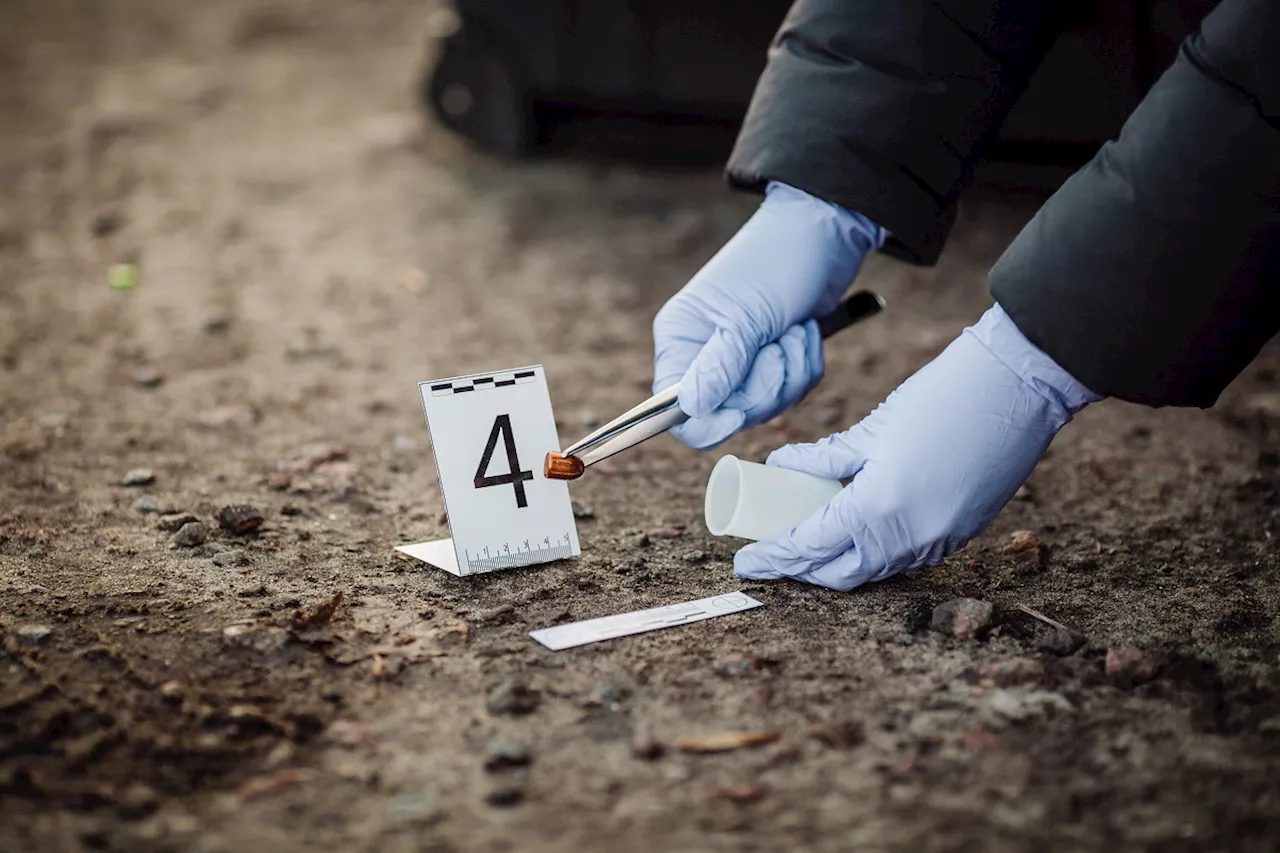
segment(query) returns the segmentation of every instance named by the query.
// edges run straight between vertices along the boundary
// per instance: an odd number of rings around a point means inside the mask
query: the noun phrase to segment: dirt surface
[[[479,156],[420,118],[413,92],[435,9],[416,0],[328,2],[13,0],[0,35],[0,849],[18,851],[850,849],[864,850],[1274,850],[1280,843],[1280,577],[1275,540],[1280,499],[1280,354],[1273,346],[1208,413],[1099,404],[1072,424],[990,533],[940,567],[844,595],[794,584],[746,585],[766,606],[750,613],[554,654],[528,639],[532,628],[733,590],[732,542],[711,539],[700,521],[702,490],[714,459],[662,438],[593,471],[571,489],[595,517],[579,521],[580,559],[460,581],[394,554],[392,546],[445,533],[416,381],[543,362],[566,441],[645,396],[650,377],[649,321],[657,308],[751,212],[752,200],[727,193],[715,168],[676,170],[559,157],[506,166]],[[874,258],[863,275],[890,300],[891,311],[831,344],[826,384],[792,414],[722,448],[755,459],[786,441],[816,438],[854,422],[986,307],[983,274],[1037,201],[974,193],[940,266],[925,271]],[[969,640],[929,630],[932,608],[960,595],[994,604],[991,626]],[[737,730],[777,733],[771,742],[713,755],[679,751],[676,742]],[[141,507],[189,513],[208,528],[202,545],[176,546]],[[217,515],[225,505],[255,506],[266,519],[255,535],[222,531]],[[1042,649],[1054,631],[1017,607],[1026,605],[1084,634],[1083,648]],[[141,268],[135,290],[108,288],[107,268],[124,260]],[[127,471],[144,468],[155,481],[123,487]]]

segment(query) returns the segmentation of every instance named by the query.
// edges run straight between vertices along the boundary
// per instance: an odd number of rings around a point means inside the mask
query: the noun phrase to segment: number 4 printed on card
[[[449,521],[451,538],[400,546],[396,549],[459,576],[571,558],[581,553],[566,482],[544,478],[538,465],[532,470],[522,468],[520,460],[541,460],[548,451],[560,448],[543,368],[534,367],[420,383],[420,388],[437,471]]]

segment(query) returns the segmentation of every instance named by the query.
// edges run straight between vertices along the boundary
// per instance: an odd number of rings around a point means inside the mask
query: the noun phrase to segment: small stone
[[[184,524],[174,535],[172,539],[173,544],[180,547],[195,547],[203,543],[207,537],[207,528],[201,521],[192,521]]]
[[[507,807],[517,805],[523,800],[524,792],[522,787],[515,785],[504,785],[489,790],[485,797],[486,802],[496,807]]]
[[[986,662],[978,667],[977,675],[982,681],[1001,687],[1030,683],[1041,683],[1045,681],[1044,668],[1040,661],[1025,657],[1015,657],[1006,659]]]
[[[415,439],[408,436],[399,435],[394,438],[393,445],[394,451],[399,454],[409,454],[418,451],[418,443]]]
[[[584,520],[594,519],[595,515],[594,511],[588,506],[575,501],[571,503],[573,515],[575,519]]]
[[[161,501],[151,496],[144,496],[135,500],[132,506],[134,511],[145,514],[152,513],[157,513],[161,511],[163,505]]]
[[[635,538],[635,546],[643,548],[648,546],[652,543],[649,536],[647,533],[643,533]]]
[[[29,624],[18,628],[17,633],[19,640],[26,645],[40,645],[53,634],[53,629],[45,625],[35,624]]]
[[[862,725],[856,722],[835,722],[815,725],[809,728],[809,736],[830,748],[843,750],[855,747],[862,743],[865,739],[865,734]]]
[[[303,473],[312,472],[323,464],[347,459],[347,449],[341,444],[319,442],[306,445],[278,465],[278,470],[296,473]]]
[[[1020,530],[1011,535],[1009,548],[1015,553],[1024,553],[1038,550],[1043,547],[1041,541],[1034,532],[1026,530]]]
[[[144,389],[152,389],[160,386],[163,382],[163,374],[156,368],[149,366],[141,366],[134,370],[132,376],[133,383],[138,387]]]
[[[638,733],[631,739],[630,749],[633,756],[640,759],[649,761],[654,760],[662,756],[665,750],[664,745],[651,736],[643,733]]]
[[[213,556],[212,561],[216,566],[223,567],[232,567],[240,565],[245,562],[244,555],[238,551],[225,551],[217,553]]]
[[[292,484],[293,478],[291,474],[287,472],[273,472],[268,477],[267,484],[269,489],[277,491],[283,491],[288,489]]]
[[[1024,692],[1007,689],[996,689],[990,694],[989,705],[992,711],[1000,717],[1016,722],[1044,715],[1049,710],[1068,712],[1074,711],[1074,706],[1064,697],[1059,694],[1046,691],[1036,691]]]
[[[693,564],[702,563],[708,558],[707,552],[699,550],[694,550],[685,553],[682,557],[683,561]]]
[[[189,523],[198,521],[197,517],[189,513],[180,512],[161,515],[156,525],[162,530],[170,532],[177,531],[185,525]]]
[[[1015,491],[1013,496],[1013,500],[1031,502],[1035,502],[1035,494],[1033,489],[1028,484],[1024,484]]]
[[[392,799],[387,806],[386,816],[389,823],[396,825],[421,827],[435,823],[443,816],[435,799],[430,795],[420,791],[402,793]]]
[[[155,480],[154,472],[151,469],[145,468],[130,469],[119,483],[123,486],[130,487],[138,487],[152,484]]]
[[[494,608],[478,612],[474,615],[473,619],[478,623],[497,623],[509,621],[511,617],[516,613],[513,604],[507,603]]]
[[[760,783],[736,786],[725,786],[716,789],[713,793],[716,798],[726,799],[739,804],[748,804],[756,802],[764,798],[768,792]]]
[[[534,712],[540,703],[540,694],[518,680],[509,679],[490,691],[486,702],[489,713],[496,715],[522,715]]]
[[[1144,650],[1131,646],[1108,647],[1105,662],[1105,671],[1108,676],[1133,685],[1153,680],[1159,673],[1163,665],[1157,656]]]
[[[172,680],[160,685],[159,692],[163,698],[171,700],[181,698],[184,691],[180,682]]]
[[[609,706],[616,706],[623,702],[625,697],[623,691],[615,685],[606,683],[597,686],[593,689],[592,698],[597,703]]]
[[[106,237],[116,232],[122,227],[124,219],[120,211],[110,208],[105,208],[96,212],[93,216],[90,223],[90,233],[97,238]]]
[[[960,640],[977,638],[989,627],[992,620],[994,609],[991,603],[970,598],[958,598],[943,603],[934,608],[931,620],[931,630],[954,636]]]
[[[1056,629],[1038,645],[1041,650],[1060,656],[1070,656],[1084,645],[1086,640],[1084,635],[1069,629]]]
[[[280,509],[281,515],[290,517],[297,516],[302,514],[302,509],[295,505],[291,504],[287,504]]]
[[[125,819],[134,820],[143,818],[154,812],[160,806],[160,798],[155,790],[141,782],[132,782],[118,796],[116,802],[117,811]]]
[[[221,528],[236,535],[248,535],[256,532],[262,524],[264,519],[260,511],[253,507],[242,505],[234,505],[221,508],[219,512],[219,523]]]
[[[525,745],[509,740],[499,739],[491,742],[486,750],[485,769],[492,772],[514,767],[528,766],[532,759],[531,751]]]
[[[674,528],[659,528],[645,532],[650,540],[659,539],[674,539],[682,536],[684,531]]]

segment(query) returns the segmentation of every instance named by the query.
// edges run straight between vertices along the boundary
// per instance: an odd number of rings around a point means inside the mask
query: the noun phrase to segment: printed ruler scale
[[[398,546],[397,550],[460,576],[538,564],[577,556],[580,551],[567,483],[542,476],[542,461],[547,453],[560,447],[543,367],[539,365],[419,383],[420,393],[451,535],[449,539]]]
[[[487,545],[483,550],[483,557],[478,554],[474,556],[464,551],[464,558],[468,566],[468,573],[478,573],[510,568],[514,568],[571,558],[575,555],[569,534],[565,533],[554,545],[549,537],[544,537],[543,541],[532,545],[526,540],[523,544],[512,550],[509,543],[504,544],[501,550],[495,549],[495,553],[490,555]]]

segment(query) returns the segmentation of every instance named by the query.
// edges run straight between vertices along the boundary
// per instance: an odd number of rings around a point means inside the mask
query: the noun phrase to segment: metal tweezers
[[[587,467],[664,432],[689,418],[678,406],[679,382],[604,425],[562,451],[562,456],[578,458]],[[879,313],[884,308],[884,300],[878,294],[860,290],[845,300],[833,312],[818,320],[823,339],[861,320]]]

